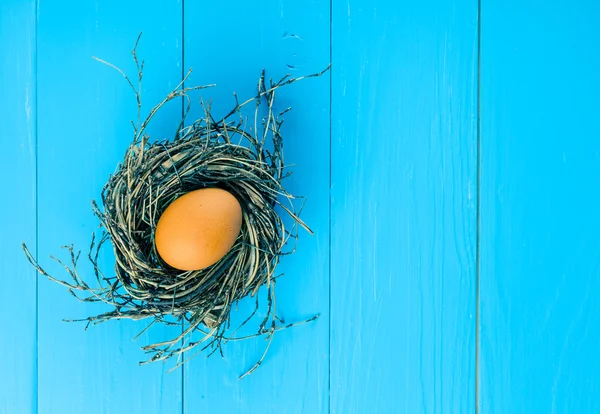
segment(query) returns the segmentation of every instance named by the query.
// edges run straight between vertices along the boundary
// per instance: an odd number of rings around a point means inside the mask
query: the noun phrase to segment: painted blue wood
[[[145,113],[181,81],[182,3],[177,1],[154,2],[151,6],[143,1],[63,2],[40,0],[38,19],[38,72],[39,212],[39,254],[43,265],[52,275],[67,276],[47,258],[51,254],[69,260],[59,247],[72,242],[86,254],[92,233],[99,226],[91,211],[91,199],[99,200],[101,188],[124,154],[124,150],[133,137],[129,120],[136,118],[136,104],[134,96],[123,78],[114,70],[93,60],[93,54],[116,64],[135,78],[136,74],[130,51],[139,32],[145,31],[139,49],[140,57],[145,60],[145,76],[142,96]],[[130,341],[148,322],[111,321],[84,331],[84,324],[63,323],[62,318],[81,318],[110,309],[77,302],[63,287],[41,278],[39,284],[39,413],[112,413],[181,413],[181,373],[167,374],[169,366],[160,364],[138,367],[138,362],[146,357],[139,348],[144,344],[168,338],[175,333],[158,327],[134,342]],[[161,137],[172,136],[180,118],[180,103],[173,103],[152,125],[150,133]],[[101,266],[111,273],[114,262],[109,252],[101,258]],[[90,267],[83,258],[80,271],[93,279]]]
[[[0,145],[4,152],[2,187],[0,198],[0,276],[2,280],[0,291],[1,336],[0,343],[0,413],[6,414],[36,412],[36,272],[29,266],[21,252],[21,242],[26,242],[35,253],[36,238],[35,229],[36,214],[35,157],[36,142],[35,125],[36,110],[35,51],[35,1],[2,1],[0,5],[0,136]]]
[[[332,147],[331,390],[331,413],[470,413],[475,409],[476,215],[476,105],[477,1],[372,2],[363,0],[333,1]]]
[[[287,181],[287,188],[293,193],[308,197],[302,217],[315,232],[314,236],[301,232],[296,253],[284,259],[277,272],[285,273],[276,284],[278,312],[288,322],[301,320],[320,312],[321,318],[314,322],[278,333],[261,367],[248,377],[238,381],[238,376],[251,367],[263,353],[266,342],[261,339],[226,344],[224,359],[217,355],[207,359],[200,355],[186,364],[184,403],[185,413],[327,413],[329,401],[328,321],[329,181],[329,74],[321,78],[305,80],[278,93],[279,109],[292,106],[283,128],[286,161],[293,166],[293,176]],[[203,92],[204,99],[212,98],[214,116],[223,115],[234,105],[233,91],[241,97],[254,97],[258,80],[263,67],[274,80],[290,72],[294,77],[323,70],[329,64],[329,3],[320,1],[295,2],[269,0],[261,3],[239,1],[226,5],[216,2],[185,1],[185,66],[194,68],[191,84],[217,83],[217,87]],[[245,299],[233,319],[239,321],[252,309],[254,301]],[[199,114],[197,106],[190,119]],[[257,318],[255,329],[261,321]]]
[[[600,124],[600,56],[598,52],[600,3],[592,1],[554,1],[551,6],[541,1],[483,1],[482,30],[481,231],[481,413],[600,413],[599,391],[600,303],[596,297],[600,289]]]
[[[199,357],[186,364],[185,372],[165,373],[168,366],[137,367],[141,345],[173,333],[159,328],[130,343],[143,324],[115,321],[83,332],[83,326],[63,323],[62,318],[83,317],[103,309],[78,303],[61,287],[39,279],[39,359],[36,355],[36,278],[18,250],[21,240],[35,248],[36,10],[34,2],[0,3],[1,97],[0,143],[10,155],[4,163],[16,178],[3,184],[13,203],[0,202],[0,272],[5,276],[0,294],[0,313],[15,315],[2,323],[8,339],[0,341],[0,413],[37,412],[37,367],[39,363],[39,413],[152,412],[295,412],[318,413],[473,412],[475,403],[476,90],[477,5],[471,2],[381,3],[375,6],[360,0],[333,3],[333,86],[331,313],[329,307],[329,77],[309,80],[281,92],[281,107],[294,106],[286,121],[287,159],[296,166],[288,188],[310,197],[303,216],[317,233],[300,239],[297,254],[286,259],[280,269],[287,274],[278,283],[278,307],[288,322],[321,313],[321,320],[278,335],[262,367],[242,382],[236,378],[262,354],[263,340],[228,344],[225,359]],[[593,296],[599,287],[598,230],[600,147],[597,124],[600,57],[593,52],[600,36],[594,25],[600,15],[598,4],[557,2],[551,10],[540,2],[515,3],[483,2],[482,40],[481,347],[480,412],[600,412],[597,400],[598,305]],[[59,276],[61,269],[46,258],[71,241],[85,250],[96,224],[89,207],[131,138],[128,120],[135,117],[135,101],[120,75],[90,59],[97,54],[134,73],[129,51],[139,30],[146,31],[139,52],[147,61],[144,100],[148,108],[178,83],[184,68],[195,67],[191,83],[217,82],[218,88],[207,92],[217,113],[229,107],[232,92],[250,96],[263,66],[275,78],[287,72],[297,75],[318,71],[329,61],[329,8],[327,4],[272,2],[262,6],[185,3],[185,59],[182,63],[182,4],[174,2],[144,8],[143,4],[42,2],[39,11],[39,247],[43,265]],[[182,107],[174,102],[151,128],[154,135],[171,136]],[[236,318],[253,306],[245,300]],[[112,266],[110,253],[101,263]]]

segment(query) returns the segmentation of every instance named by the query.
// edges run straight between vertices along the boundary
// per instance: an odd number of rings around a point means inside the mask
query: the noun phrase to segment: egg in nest
[[[200,270],[217,263],[234,245],[240,233],[242,222],[242,210],[239,202],[234,195],[222,189],[216,188],[206,188],[189,192],[178,198],[169,205],[162,214],[157,224],[155,234],[155,246],[160,257],[169,265],[174,268],[185,271]]]

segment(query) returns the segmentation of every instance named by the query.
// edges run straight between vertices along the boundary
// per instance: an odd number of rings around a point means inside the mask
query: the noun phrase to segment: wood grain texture
[[[4,315],[0,345],[0,414],[41,413],[340,413],[517,413],[600,413],[598,367],[600,305],[593,295],[600,290],[600,76],[599,32],[600,5],[588,0],[558,0],[550,7],[540,0],[482,0],[480,109],[478,113],[478,3],[472,0],[407,2],[352,0],[209,3],[197,0],[153,2],[17,1],[0,1],[0,144],[7,155],[0,204],[0,314]],[[97,224],[90,208],[133,135],[128,121],[136,117],[135,97],[117,72],[91,59],[92,54],[113,62],[135,77],[130,51],[137,34],[144,30],[139,55],[146,61],[143,94],[144,112],[178,84],[188,67],[195,69],[187,85],[216,83],[218,87],[201,92],[220,116],[234,104],[233,95],[252,97],[262,68],[275,80],[287,73],[298,76],[320,71],[332,60],[333,73],[288,87],[278,94],[278,110],[292,105],[284,127],[287,161],[295,170],[286,185],[291,192],[309,197],[302,216],[316,234],[301,233],[296,254],[285,258],[277,284],[278,313],[289,323],[320,313],[318,321],[278,333],[261,368],[240,382],[237,377],[255,363],[267,344],[261,339],[228,343],[224,358],[198,356],[170,375],[168,365],[139,366],[142,345],[177,333],[157,326],[132,344],[131,340],[146,323],[112,322],[89,328],[61,321],[99,313],[106,308],[77,302],[63,287],[37,277],[20,252],[21,240],[38,252],[42,265],[54,275],[67,276],[48,256],[68,257],[59,247],[72,242],[85,253]],[[181,115],[181,101],[170,103],[149,127],[154,138],[172,138]],[[476,328],[477,204],[480,193],[480,326]],[[233,317],[241,321],[253,308],[253,300],[244,300]],[[100,264],[112,270],[114,256],[106,251]],[[480,119],[480,177],[477,160],[477,115]],[[480,329],[481,360],[476,362],[476,329]],[[190,120],[200,116],[196,95]],[[476,363],[480,366],[479,396],[476,392]]]
[[[21,242],[26,242],[35,250],[36,238],[35,229],[36,212],[35,153],[36,146],[35,123],[36,82],[35,77],[35,46],[36,34],[34,1],[2,1],[0,6],[0,145],[4,153],[2,187],[0,198],[0,276],[2,280],[0,291],[1,336],[0,343],[0,414],[36,412],[36,273],[28,264],[21,252]]]
[[[592,1],[555,1],[550,8],[546,2],[532,0],[527,2],[487,0],[482,3],[482,100],[481,303],[481,413],[600,413],[599,391],[600,303],[596,297],[600,289],[600,128],[598,121],[600,110],[600,56],[598,52],[600,5]]]
[[[114,70],[91,59],[95,55],[112,62],[136,79],[136,72],[130,52],[139,31],[145,30],[138,52],[145,61],[145,87],[142,93],[143,115],[181,81],[181,42],[182,4],[176,1],[155,2],[151,7],[144,1],[62,2],[40,0],[39,5],[38,41],[39,173],[39,255],[48,271],[60,277],[69,276],[47,258],[51,254],[69,260],[59,246],[70,243],[83,250],[80,271],[93,279],[92,268],[84,263],[92,232],[97,230],[98,224],[91,211],[91,199],[99,199],[102,187],[121,159],[134,134],[128,121],[136,119],[136,104],[134,96],[124,79]],[[169,366],[157,364],[138,368],[138,361],[145,359],[141,346],[177,333],[160,328],[152,329],[132,344],[132,339],[148,322],[113,321],[84,330],[84,324],[64,323],[62,318],[81,318],[111,309],[78,302],[61,286],[40,278],[39,287],[39,413],[112,413],[181,413],[181,373],[165,374]],[[172,137],[177,127],[181,104],[177,102],[163,112],[161,117],[154,120],[149,132],[156,137]],[[109,275],[114,267],[113,255],[108,252],[102,257],[101,265]]]
[[[328,413],[328,328],[329,154],[329,75],[316,79],[308,79],[278,92],[278,110],[291,106],[283,128],[286,162],[293,166],[293,174],[285,186],[291,192],[308,198],[302,217],[315,232],[314,236],[301,232],[296,253],[284,259],[277,272],[285,274],[276,282],[277,309],[287,322],[299,321],[320,312],[321,316],[316,322],[287,330],[276,335],[264,362],[253,374],[239,381],[238,376],[253,365],[263,353],[266,342],[261,339],[226,344],[224,359],[217,355],[206,360],[201,354],[186,365],[184,403],[185,413]],[[295,2],[276,0],[261,2],[237,2],[228,6],[217,2],[185,1],[185,66],[194,68],[191,84],[217,83],[217,87],[201,93],[206,100],[211,99],[214,116],[224,115],[234,105],[233,92],[241,98],[254,96],[262,68],[266,69],[268,78],[278,79],[287,73],[298,77],[323,70],[329,64],[329,3],[321,1]],[[239,322],[253,308],[254,300],[244,300],[233,318]],[[198,117],[197,107],[190,120]],[[252,325],[257,328],[261,316]]]
[[[370,2],[363,0],[333,1],[332,200],[331,346],[331,413],[469,413],[475,408],[476,167],[476,101],[477,5],[476,1]]]

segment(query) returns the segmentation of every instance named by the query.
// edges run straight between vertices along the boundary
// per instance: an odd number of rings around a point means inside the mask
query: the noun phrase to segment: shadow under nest
[[[297,239],[299,226],[309,230],[299,217],[294,197],[285,190],[282,182],[289,174],[284,165],[281,129],[284,111],[277,114],[273,112],[276,90],[302,79],[319,76],[330,68],[316,74],[297,78],[286,76],[279,81],[266,83],[264,71],[258,83],[257,95],[240,103],[236,95],[234,108],[220,120],[213,119],[209,105],[201,102],[205,115],[189,126],[182,126],[192,104],[188,92],[209,86],[183,87],[191,70],[178,86],[140,122],[141,99],[140,90],[144,64],[136,55],[137,42],[132,52],[138,73],[137,88],[122,70],[104,60],[96,59],[121,73],[134,91],[138,107],[138,121],[134,128],[134,138],[114,174],[110,176],[102,191],[102,209],[93,201],[93,211],[100,221],[102,230],[98,239],[93,235],[88,254],[97,285],[92,287],[80,275],[77,268],[81,252],[76,252],[72,245],[63,247],[69,252],[70,263],[51,257],[63,266],[70,276],[70,281],[57,279],[46,272],[23,243],[23,248],[28,259],[39,272],[51,280],[63,285],[78,299],[84,302],[100,302],[111,306],[112,310],[82,320],[91,325],[114,319],[153,319],[138,337],[155,323],[183,326],[181,333],[172,339],[142,347],[150,358],[140,364],[177,358],[176,368],[189,359],[183,355],[196,347],[201,352],[210,348],[209,356],[217,350],[222,353],[222,346],[229,341],[267,335],[268,343],[262,356],[241,378],[253,372],[262,362],[276,331],[316,319],[318,315],[308,320],[287,325],[278,317],[274,289],[276,267],[283,252],[290,239]],[[240,234],[231,250],[214,265],[198,271],[183,271],[172,268],[159,257],[154,244],[154,233],[161,214],[175,199],[190,191],[212,187],[222,188],[233,194],[242,206],[242,226]],[[183,98],[188,104],[175,139],[150,143],[146,128],[153,117],[166,103],[177,98]],[[254,316],[260,307],[257,292],[262,285],[267,289],[267,312],[254,335],[236,337],[236,332]],[[256,305],[251,315],[230,333],[230,312],[238,301],[248,296],[256,297]],[[116,261],[114,275],[108,276],[99,268],[98,259],[101,249],[107,242],[112,243]],[[293,224],[288,229],[276,209],[290,215]],[[254,104],[253,119],[244,118],[242,108]],[[191,340],[194,333],[201,333],[199,340]],[[263,109],[265,116],[258,114]]]

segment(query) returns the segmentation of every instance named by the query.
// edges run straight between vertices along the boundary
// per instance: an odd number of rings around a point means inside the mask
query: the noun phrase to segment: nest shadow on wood
[[[179,85],[141,121],[141,98],[140,89],[144,63],[139,61],[136,54],[137,41],[132,53],[138,72],[137,88],[120,68],[99,59],[123,75],[135,93],[138,109],[138,123],[134,125],[134,137],[115,173],[110,176],[102,192],[102,209],[93,201],[93,211],[101,222],[102,234],[98,237],[93,236],[88,255],[94,271],[96,286],[92,286],[81,277],[77,268],[80,255],[71,245],[63,247],[69,252],[70,263],[52,258],[62,264],[70,276],[70,280],[61,280],[47,274],[23,243],[23,248],[28,259],[42,275],[65,286],[78,299],[84,302],[100,302],[111,306],[111,311],[84,319],[90,325],[114,319],[153,319],[144,331],[156,323],[182,326],[181,334],[165,342],[147,345],[142,348],[150,357],[141,364],[177,357],[177,367],[187,360],[183,355],[193,349],[210,350],[209,355],[218,350],[228,341],[263,335],[268,336],[268,344],[260,360],[240,378],[254,371],[264,358],[275,332],[296,324],[285,325],[277,316],[274,289],[276,267],[289,240],[297,238],[299,226],[311,232],[300,219],[294,197],[285,190],[283,182],[289,174],[284,163],[281,130],[283,113],[274,114],[275,93],[278,89],[307,77],[294,78],[287,76],[278,81],[266,83],[264,72],[258,83],[256,96],[240,103],[235,95],[235,105],[226,116],[218,120],[213,119],[209,105],[201,101],[204,117],[185,127],[185,118],[191,107],[190,91],[207,87],[183,87],[191,70]],[[217,263],[205,269],[185,272],[170,267],[158,256],[154,243],[154,233],[161,214],[174,200],[188,192],[207,187],[223,188],[236,196],[242,207],[243,219],[241,232],[232,249]],[[146,130],[154,115],[168,102],[182,97],[188,105],[174,140],[151,142]],[[258,291],[262,285],[267,289],[266,317],[261,321],[256,334],[244,337],[236,336],[237,330],[251,319],[260,307]],[[230,313],[236,302],[248,296],[256,297],[256,307],[249,317],[230,334]],[[114,275],[108,276],[97,265],[100,251],[107,241],[112,243],[116,260]],[[253,118],[244,118],[242,109],[254,105]],[[290,215],[292,224],[287,228],[278,211]],[[320,76],[327,70],[309,77]],[[201,333],[198,339],[191,335]]]

